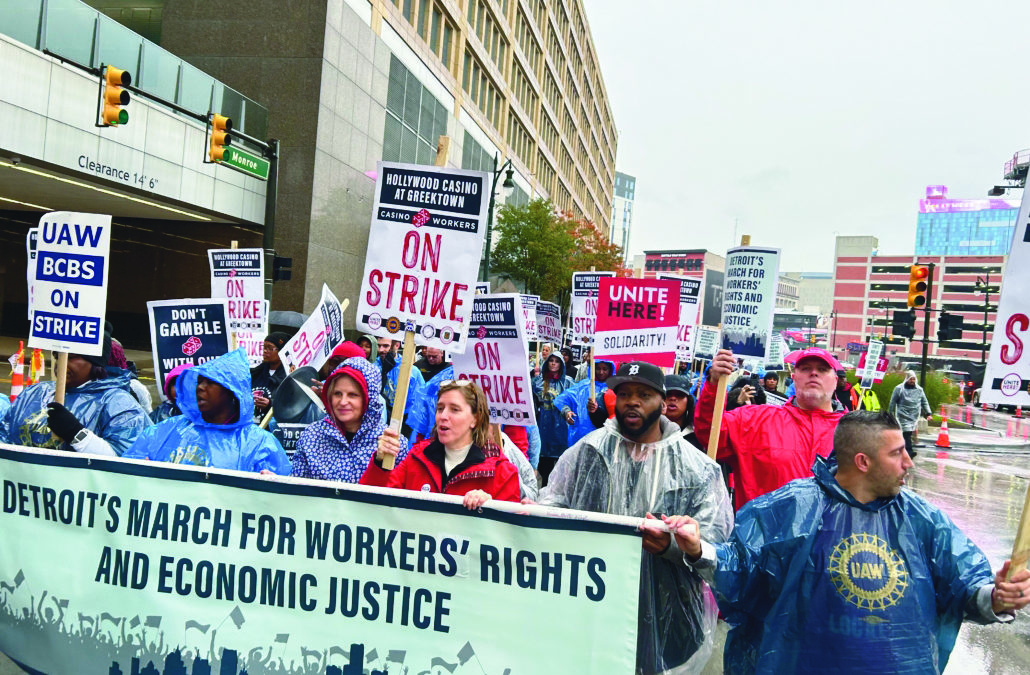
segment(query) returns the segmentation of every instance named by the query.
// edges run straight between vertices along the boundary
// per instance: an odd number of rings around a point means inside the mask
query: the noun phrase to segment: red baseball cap
[[[818,358],[827,364],[832,370],[837,371],[844,368],[835,357],[828,351],[824,349],[816,347],[806,349],[793,351],[788,354],[784,357],[784,362],[795,365],[805,358]]]

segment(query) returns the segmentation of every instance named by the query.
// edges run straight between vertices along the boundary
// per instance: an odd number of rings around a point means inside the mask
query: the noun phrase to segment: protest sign
[[[995,329],[980,396],[980,402],[1030,407],[1030,190],[1024,192],[1004,272],[995,323]]]
[[[599,283],[602,278],[614,277],[614,272],[575,272],[572,278],[571,308],[573,337],[573,341],[583,345],[593,345],[597,313],[598,293]]]
[[[561,323],[561,312],[560,308],[557,304],[544,301],[539,301],[536,306],[536,322],[538,337],[539,341],[549,342],[562,346],[563,330]]]
[[[277,421],[276,427],[272,432],[275,437],[281,444],[288,457],[292,460],[297,448],[297,442],[300,436],[311,423],[283,423]]]
[[[707,360],[712,360],[719,348],[720,340],[720,333],[719,329],[703,326],[699,326],[695,332],[696,337],[693,355],[696,358]]]
[[[770,342],[768,355],[764,363],[764,370],[773,371],[785,370],[784,356],[787,352],[785,342],[780,332],[777,331],[772,333]]]
[[[459,353],[464,350],[467,325],[483,247],[489,196],[488,175],[483,172],[417,165],[380,162],[364,272],[357,308],[358,330],[380,337],[400,340],[407,331],[415,332],[415,343]]]
[[[679,296],[680,284],[678,280],[667,280],[607,277],[600,279],[594,350],[596,358],[606,358],[617,363],[634,360],[644,360],[661,367],[673,366],[676,359],[676,343],[680,304]]]
[[[771,339],[773,316],[778,279],[779,250],[742,246],[728,251],[722,314],[722,348],[731,350],[738,357],[755,357],[762,360],[766,359]]]
[[[524,336],[520,296],[516,294],[477,295],[473,302],[469,336],[469,346],[464,353],[452,355],[455,378],[478,382],[486,395],[491,423],[527,426],[535,425],[533,396],[528,364],[528,343]]]
[[[231,332],[248,331],[260,332],[267,331],[267,305],[264,294],[264,267],[263,250],[259,248],[250,249],[209,249],[208,253],[211,275],[211,298],[227,298],[229,314],[229,327]]]
[[[169,372],[179,365],[198,365],[229,352],[230,340],[227,324],[228,309],[226,299],[178,299],[147,302],[155,376],[162,401],[166,398],[163,385]]]
[[[491,290],[491,284],[489,281],[481,282],[476,282],[475,287],[475,295],[486,294],[490,294]]]
[[[269,334],[267,320],[265,326],[262,330],[243,330],[234,332],[236,348],[241,348],[245,351],[249,364],[251,368],[257,367],[263,360],[263,351],[264,339]],[[268,304],[265,300],[264,316],[268,317]]]
[[[515,514],[487,507],[470,514],[457,498],[316,481],[270,481],[237,472],[0,446],[1,530],[16,546],[4,546],[0,555],[0,650],[37,673],[134,673],[132,658],[142,655],[158,664],[192,662],[192,672],[281,674],[278,660],[307,664],[305,672],[360,672],[366,666],[419,674],[441,660],[452,669],[474,657],[486,672],[540,673],[540,654],[547,654],[547,672],[634,672],[640,573],[640,537],[634,526],[568,510],[565,518]],[[528,651],[523,640],[497,638],[513,626],[534,626],[534,649]],[[546,508],[511,504],[512,510],[549,513]],[[570,641],[568,628],[575,625],[578,638]]]
[[[524,324],[524,330],[527,341],[540,341],[544,340],[538,335],[538,320],[536,307],[539,301],[539,296],[535,295],[521,294],[521,302]]]
[[[343,340],[343,320],[342,313],[349,301],[342,306],[326,284],[323,284],[322,293],[319,304],[297,332],[283,347],[279,353],[280,359],[289,371],[305,366],[310,366],[317,370],[328,360],[334,350]]]
[[[39,227],[31,227],[26,236],[26,242],[27,264],[26,274],[28,291],[28,317],[31,322],[32,317],[32,313],[36,267]]]
[[[867,351],[861,354],[856,375],[860,380],[861,387],[865,389],[869,388],[876,382],[881,382],[886,373],[889,362],[889,358],[882,356],[884,348],[884,342],[876,340],[870,340]]]
[[[106,215],[70,212],[50,212],[40,219],[35,278],[29,314],[32,319],[28,347],[83,355],[98,356],[102,354],[106,309],[111,216]]]
[[[693,333],[698,321],[699,309],[699,302],[702,279],[677,275],[661,274],[656,278],[664,280],[676,280],[681,284],[680,293],[680,309],[679,324],[677,334],[676,361],[688,362],[692,359],[694,340]]]

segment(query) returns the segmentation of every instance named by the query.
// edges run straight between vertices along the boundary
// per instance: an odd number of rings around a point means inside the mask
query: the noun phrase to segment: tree
[[[527,293],[540,296],[545,299],[553,298],[567,285],[571,277],[567,277],[569,255],[574,243],[570,233],[564,228],[559,226],[551,203],[541,198],[521,206],[504,205],[499,209],[496,229],[497,243],[491,255],[491,272],[506,275],[523,285]]]

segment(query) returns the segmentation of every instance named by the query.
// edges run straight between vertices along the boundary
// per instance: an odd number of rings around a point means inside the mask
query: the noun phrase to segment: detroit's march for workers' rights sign
[[[482,253],[489,196],[488,175],[483,172],[409,164],[380,162],[365,268],[357,306],[357,329],[381,337],[401,339],[405,331],[414,331],[416,343],[457,353],[464,350],[469,315]]]
[[[571,305],[572,323],[572,340],[578,344],[587,345],[593,344],[597,314],[598,291],[601,278],[614,277],[614,272],[574,272],[572,279]]]
[[[37,244],[36,267],[31,299],[29,347],[94,356],[102,355],[106,309],[111,216],[107,215],[70,212],[50,212],[41,217]]]
[[[169,372],[179,365],[198,365],[229,352],[230,340],[227,324],[228,314],[226,299],[181,299],[175,300],[151,301],[147,303],[150,326],[155,375],[161,399],[166,399],[163,385]]]
[[[702,279],[670,274],[660,274],[657,278],[662,280],[669,279],[678,281],[680,285],[680,304],[679,323],[677,332],[676,361],[690,362],[693,356],[694,338],[693,334],[699,318],[699,304]]]
[[[13,545],[0,546],[0,650],[37,673],[133,673],[133,657],[143,669],[150,661],[165,672],[273,674],[293,671],[363,673],[366,668],[395,673],[453,672],[462,673],[634,673],[641,549],[635,526],[578,519],[575,511],[562,518],[506,513],[488,508],[475,513],[433,495],[306,480],[271,481],[238,472],[0,446],[0,530]],[[532,626],[532,649],[520,638]]]
[[[455,378],[477,381],[486,395],[491,423],[527,426],[535,424],[533,396],[528,364],[528,345],[523,328],[520,294],[477,295],[474,300],[467,347],[464,353],[452,355]]]
[[[597,357],[603,357],[618,363],[635,360],[643,360],[661,367],[673,366],[675,362],[680,303],[680,284],[678,280],[667,280],[605,277],[600,280],[594,348]]]
[[[752,247],[740,247],[727,251],[727,257],[722,314],[722,349],[730,349],[737,357],[753,357],[765,361],[771,340],[776,291],[778,281],[779,249]]]
[[[703,326],[699,326],[695,332],[696,337],[693,354],[697,358],[707,360],[712,360],[719,348],[720,342],[720,333],[719,329]]]

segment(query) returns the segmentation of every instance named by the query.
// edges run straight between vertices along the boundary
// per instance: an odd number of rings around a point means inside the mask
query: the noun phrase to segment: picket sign
[[[720,376],[717,384],[715,404],[713,412],[707,452],[709,458],[716,459],[720,434],[722,418],[725,410],[727,387],[729,375],[725,374]],[[742,235],[741,240],[741,246],[750,246],[750,235]],[[719,327],[721,330],[722,326],[720,321]]]
[[[596,388],[595,365],[594,348],[592,342],[589,348],[589,374],[590,378],[589,395],[589,403],[596,404]],[[591,266],[590,271],[595,273],[596,269],[596,266]],[[571,308],[571,300],[570,303],[570,318],[572,313]]]

